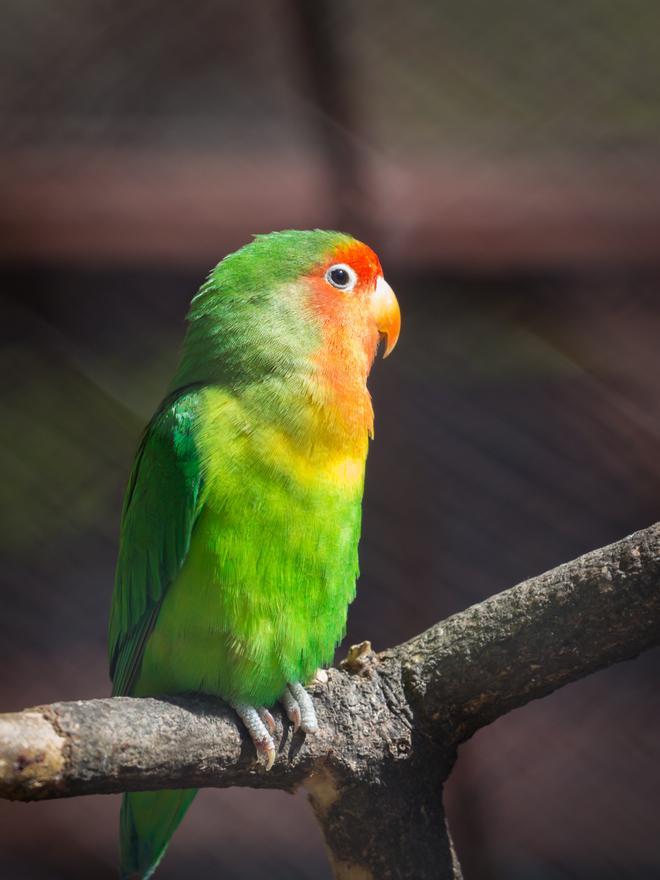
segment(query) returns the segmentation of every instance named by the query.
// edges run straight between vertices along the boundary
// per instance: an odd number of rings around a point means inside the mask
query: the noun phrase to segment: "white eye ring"
[[[330,266],[326,272],[325,279],[331,286],[343,291],[352,291],[357,281],[357,274],[349,265],[341,263]]]

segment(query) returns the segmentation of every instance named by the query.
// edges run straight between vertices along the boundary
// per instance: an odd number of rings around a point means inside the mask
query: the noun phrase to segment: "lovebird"
[[[400,308],[374,251],[351,236],[339,232],[290,230],[261,235],[217,264],[192,300],[180,364],[164,398],[142,436],[125,494],[109,630],[109,661],[114,695],[152,696],[190,692],[215,695],[229,702],[244,724],[267,770],[275,758],[274,723],[268,708],[279,701],[295,728],[309,735],[319,728],[312,700],[305,688],[320,667],[329,664],[345,630],[348,607],[355,595],[365,466],[374,415],[366,381],[382,337],[386,357],[396,345],[400,328]],[[196,793],[195,789],[126,793],[119,814],[121,878],[149,878]]]

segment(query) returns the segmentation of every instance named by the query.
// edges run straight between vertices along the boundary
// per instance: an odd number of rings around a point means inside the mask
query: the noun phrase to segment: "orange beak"
[[[379,332],[385,339],[386,343],[383,357],[386,358],[395,348],[400,333],[401,319],[399,305],[393,290],[383,277],[379,277],[373,294],[371,298],[371,312]]]

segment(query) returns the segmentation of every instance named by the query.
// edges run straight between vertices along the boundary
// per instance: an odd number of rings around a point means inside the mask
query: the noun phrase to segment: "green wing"
[[[120,544],[109,629],[109,661],[114,695],[130,694],[139,672],[145,644],[157,617],[164,594],[177,575],[188,553],[192,530],[201,507],[202,481],[200,462],[194,440],[195,425],[198,408],[198,391],[192,390],[174,399],[166,400],[145,431],[136,456],[126,492],[122,516]]]

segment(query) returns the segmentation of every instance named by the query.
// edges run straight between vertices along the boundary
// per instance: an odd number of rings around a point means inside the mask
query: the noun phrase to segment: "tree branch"
[[[446,738],[460,742],[510,710],[549,693],[592,672],[633,657],[660,643],[660,522],[619,541],[524,582],[450,618],[384,655],[394,658],[402,665],[408,695],[428,724],[445,732]]]
[[[382,761],[399,726],[381,690],[373,680],[329,669],[327,683],[313,687],[320,730],[314,737],[294,736],[279,707],[274,708],[280,752],[270,773],[256,763],[254,747],[233,712],[225,703],[210,697],[192,695],[158,698],[116,698],[51,704],[0,717],[0,796],[11,799],[26,800],[171,787],[225,787],[237,785],[292,790],[326,761],[350,765],[354,775],[372,761]]]
[[[347,660],[312,687],[321,729],[315,737],[294,736],[282,713],[275,712],[280,743],[279,756],[269,774],[255,763],[253,746],[223,702],[199,695],[148,699],[118,698],[54,704],[0,716],[0,797],[23,800],[170,787],[243,786],[291,789],[305,783],[331,852],[337,877],[460,877],[444,822],[440,792],[455,760],[457,745],[498,716],[592,672],[660,644],[660,523],[617,542],[507,590],[440,623],[404,644],[376,655],[367,642],[350,650]],[[387,828],[365,838],[363,822],[377,797]]]

